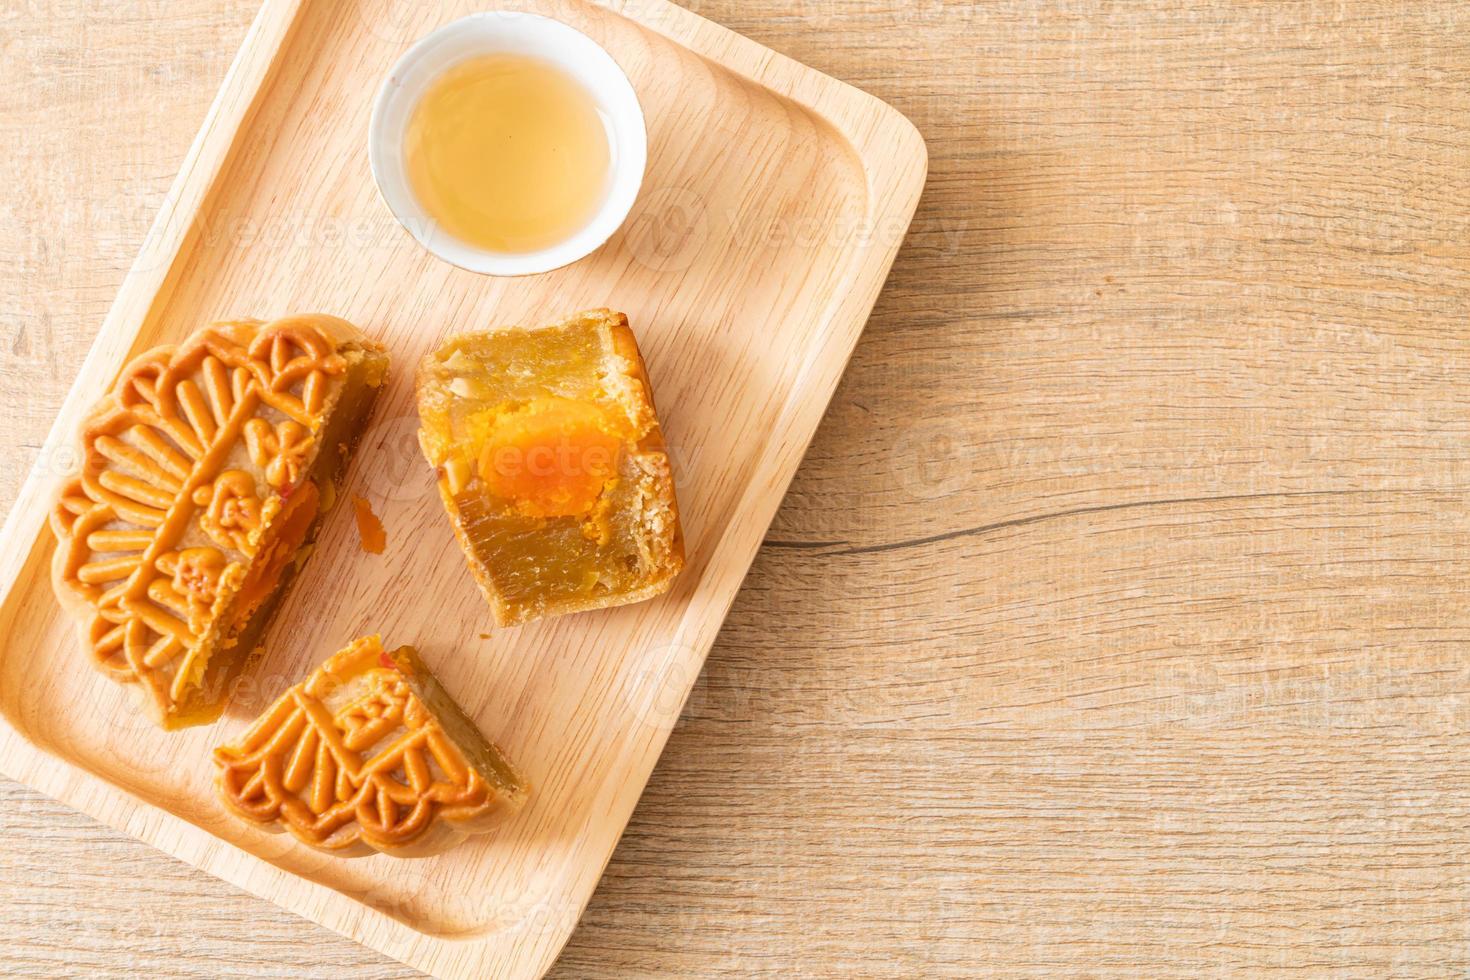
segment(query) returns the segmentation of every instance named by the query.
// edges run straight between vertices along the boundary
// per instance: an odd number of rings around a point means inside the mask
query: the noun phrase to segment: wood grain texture
[[[558,969],[561,976],[1141,974],[1461,975],[1470,965],[1467,607],[1467,278],[1465,164],[1470,161],[1470,13],[1461,3],[984,3],[701,0],[696,11],[888,100],[916,122],[930,144],[931,176],[918,219],[858,352],[629,829]],[[57,3],[7,9],[0,50],[22,80],[5,91],[2,239],[16,260],[1,275],[0,398],[6,503],[33,455],[241,36],[254,4],[179,0],[160,21],[142,4]],[[24,913],[0,924],[0,957],[23,972],[127,972],[136,947],[111,917],[77,912],[108,888],[107,908],[148,907],[189,926],[158,931],[155,973],[265,973],[308,958],[328,975],[392,964],[19,790],[7,790],[0,815],[0,896]],[[74,216],[141,199],[140,219],[109,240]]]
[[[363,147],[375,91],[412,40],[479,8],[470,0],[398,7],[390,0],[270,0],[261,8],[53,425],[44,460],[24,483],[0,536],[0,752],[16,780],[279,905],[439,977],[540,978],[554,962],[595,889],[855,346],[918,203],[928,163],[922,140],[904,116],[877,100],[663,0],[624,0],[615,9],[585,0],[527,0],[514,5],[570,24],[606,47],[628,74],[650,124],[646,185],[623,227],[597,253],[555,272],[512,279],[475,276],[432,258],[384,214]],[[336,481],[337,498],[365,494],[392,533],[381,558],[366,557],[350,524],[330,519],[312,545],[311,570],[285,598],[260,642],[263,652],[214,724],[164,734],[129,702],[133,690],[77,665],[78,625],[57,606],[48,569],[58,551],[46,517],[76,474],[55,472],[99,398],[128,363],[238,312],[329,311],[359,325],[395,358],[355,463]],[[662,427],[677,474],[685,568],[658,601],[493,630],[491,613],[457,555],[428,468],[415,458],[412,367],[451,334],[482,325],[544,323],[603,302],[627,313],[663,405]],[[534,790],[512,820],[449,851],[407,862],[376,854],[347,862],[242,822],[216,799],[211,750],[238,737],[286,684],[311,670],[345,638],[373,633],[411,641],[476,724],[511,756]],[[671,255],[664,252],[671,196],[702,214],[700,230]],[[224,423],[178,494],[203,477],[233,429]],[[877,240],[852,229],[882,228]]]

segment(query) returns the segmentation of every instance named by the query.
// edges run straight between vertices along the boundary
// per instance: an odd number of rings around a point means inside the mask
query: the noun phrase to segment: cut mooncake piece
[[[437,474],[439,489],[457,537],[498,624],[513,625],[538,618],[639,601],[665,592],[683,565],[684,555],[673,477],[643,360],[625,315],[596,309],[543,328],[511,328],[454,337],[421,362],[417,380],[421,447]]]
[[[103,670],[118,680],[139,684],[149,710],[166,729],[204,723],[217,717],[287,585],[303,560],[385,378],[388,356],[348,322],[321,314],[262,321],[222,322],[197,331],[177,347],[158,347],[134,359],[84,422],[80,438],[81,471],[65,482],[51,520],[58,542],[53,564],[53,586],[64,607],[79,623],[83,646]]]
[[[219,799],[238,817],[273,830],[284,830],[312,847],[348,856],[378,851],[405,858],[438,853],[470,835],[489,830],[501,814],[519,809],[527,796],[526,784],[499,750],[484,737],[437,682],[410,646],[386,652],[378,635],[361,638],[327,660],[305,681],[290,689],[235,742],[215,750]]]

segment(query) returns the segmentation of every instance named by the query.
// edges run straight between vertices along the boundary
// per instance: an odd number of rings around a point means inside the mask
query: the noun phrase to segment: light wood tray
[[[365,142],[372,97],[391,65],[415,38],[482,5],[462,0],[268,0],[250,31],[139,258],[123,286],[0,537],[0,764],[8,774],[180,858],[425,971],[452,976],[538,976],[551,964],[590,898],[861,331],[917,203],[927,166],[923,143],[909,122],[878,101],[661,0],[635,0],[607,7],[571,0],[505,4],[566,20],[606,46],[633,79],[649,119],[650,163],[644,190],[626,227],[595,255],[554,274],[515,280],[480,278],[428,257],[386,214],[369,174]],[[165,735],[137,710],[128,691],[91,669],[51,593],[48,570],[53,541],[44,521],[80,418],[131,356],[218,318],[323,311],[347,317],[390,348],[395,370],[342,493],[367,496],[388,527],[389,549],[381,557],[361,553],[349,507],[338,507],[267,638],[267,655],[219,725]],[[627,312],[644,348],[674,461],[689,559],[673,593],[648,603],[497,632],[460,556],[414,440],[412,365],[451,330],[552,320],[580,308],[606,305]],[[536,789],[528,808],[498,832],[429,860],[335,859],[231,821],[212,798],[210,749],[349,638],[369,631],[419,646],[448,689],[524,769]]]

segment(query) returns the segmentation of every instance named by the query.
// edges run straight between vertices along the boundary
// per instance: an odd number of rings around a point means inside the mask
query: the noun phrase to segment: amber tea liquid
[[[472,246],[496,252],[521,253],[541,250],[566,240],[592,220],[607,193],[611,164],[608,133],[593,97],[579,82],[548,62],[525,55],[497,54],[477,57],[457,64],[431,83],[410,117],[405,144],[408,179],[423,208],[444,230]]]

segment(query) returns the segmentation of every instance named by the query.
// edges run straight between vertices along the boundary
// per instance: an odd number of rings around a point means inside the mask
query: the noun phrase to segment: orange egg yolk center
[[[583,516],[590,512],[615,476],[623,439],[617,432],[614,418],[599,405],[549,396],[497,416],[492,423],[478,461],[479,476],[491,494],[513,500],[523,515],[537,517]]]
[[[254,556],[249,574],[238,591],[234,628],[241,629],[265,601],[272,595],[286,568],[297,555],[318,512],[319,493],[315,483],[308,479],[294,489],[281,511],[272,522],[274,536],[262,544],[261,551]]]

